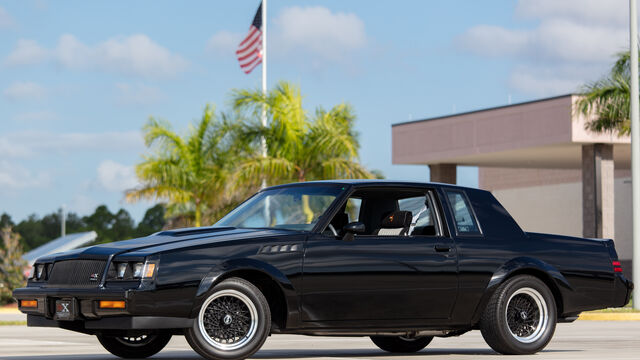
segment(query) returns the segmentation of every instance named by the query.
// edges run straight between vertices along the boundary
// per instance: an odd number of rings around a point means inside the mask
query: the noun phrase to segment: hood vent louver
[[[177,237],[184,236],[202,234],[218,232],[223,231],[233,230],[233,227],[205,227],[201,228],[191,228],[176,230],[168,230],[157,233],[157,235]]]

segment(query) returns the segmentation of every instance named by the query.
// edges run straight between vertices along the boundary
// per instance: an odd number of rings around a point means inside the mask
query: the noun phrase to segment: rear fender
[[[566,293],[573,291],[573,289],[567,280],[558,269],[547,263],[535,258],[529,257],[519,257],[510,260],[497,269],[487,285],[481,300],[475,310],[474,315],[472,320],[474,324],[478,322],[490,298],[494,294],[498,287],[511,277],[521,274],[527,274],[535,276],[541,279],[550,289],[555,297],[558,309],[558,316],[560,316],[562,311],[562,303]]]

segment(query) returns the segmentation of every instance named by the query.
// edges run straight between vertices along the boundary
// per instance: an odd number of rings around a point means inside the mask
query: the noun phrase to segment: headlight
[[[45,266],[44,264],[38,264],[36,267],[36,277],[38,280],[42,280],[43,278],[43,277]]]
[[[142,263],[135,263],[133,266],[133,277],[136,278],[141,278],[141,277],[143,270],[144,264]]]
[[[120,263],[118,264],[117,265],[117,277],[120,279],[124,278],[127,267],[127,263]]]
[[[115,261],[117,262],[112,263],[110,273],[110,279],[125,280],[132,280],[145,279],[152,278],[155,274],[155,270],[156,264],[149,262],[119,262]]]

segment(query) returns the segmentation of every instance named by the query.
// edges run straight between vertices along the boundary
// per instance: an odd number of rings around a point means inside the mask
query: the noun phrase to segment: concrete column
[[[582,146],[582,202],[583,234],[585,237],[602,238],[614,238],[614,210],[615,206],[614,201],[614,173],[613,146],[609,144],[591,144]]]
[[[430,181],[433,182],[447,183],[452,184],[456,184],[457,177],[456,168],[456,164],[435,164],[433,165],[429,165],[430,171]]]

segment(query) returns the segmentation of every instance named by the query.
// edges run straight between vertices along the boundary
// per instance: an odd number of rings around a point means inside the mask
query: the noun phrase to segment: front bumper
[[[96,319],[105,316],[132,315],[136,312],[137,302],[137,291],[133,290],[116,288],[94,288],[86,289],[82,288],[68,289],[36,287],[27,287],[14,290],[13,295],[18,301],[19,306],[19,310],[26,314],[40,316],[50,319],[54,318],[56,300],[65,299],[74,299],[78,306],[74,310],[73,319]],[[102,300],[115,301],[125,301],[126,305],[124,309],[99,309],[98,302]],[[23,307],[21,300],[37,300],[37,307]]]
[[[80,288],[68,289],[37,287],[26,287],[14,290],[13,295],[18,300],[19,310],[27,315],[27,325],[41,327],[57,327],[81,332],[90,333],[102,330],[168,329],[179,329],[191,327],[194,320],[186,317],[163,316],[173,314],[164,314],[159,317],[155,310],[156,306],[148,291],[133,289],[111,288]],[[63,320],[56,317],[56,300],[66,300],[73,304],[70,316]],[[99,307],[99,301],[125,301],[125,309],[105,309]],[[37,307],[23,307],[21,300],[37,300]]]
[[[194,319],[173,317],[147,316],[123,316],[111,317],[94,320],[59,321],[46,318],[42,316],[28,314],[27,317],[27,325],[31,327],[57,327],[87,333],[91,333],[97,330],[145,330],[168,329],[179,329],[188,328],[193,325]]]

